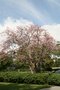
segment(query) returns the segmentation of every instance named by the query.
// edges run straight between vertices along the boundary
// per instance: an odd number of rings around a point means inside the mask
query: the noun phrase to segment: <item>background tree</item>
[[[0,70],[4,70],[11,66],[13,62],[12,57],[6,53],[2,51],[1,53],[0,51]]]

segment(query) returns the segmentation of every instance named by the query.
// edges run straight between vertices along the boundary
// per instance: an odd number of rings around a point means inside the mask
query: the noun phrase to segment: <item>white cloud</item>
[[[12,30],[12,29],[15,30],[16,28],[16,26],[23,26],[24,27],[29,26],[33,24],[34,23],[25,19],[21,18],[18,20],[19,19],[15,19],[8,17],[4,22],[3,24],[0,24],[0,33],[4,32],[8,27]]]
[[[54,24],[52,25],[43,25],[42,28],[43,28],[49,32],[54,38],[55,40],[60,41],[60,24]]]

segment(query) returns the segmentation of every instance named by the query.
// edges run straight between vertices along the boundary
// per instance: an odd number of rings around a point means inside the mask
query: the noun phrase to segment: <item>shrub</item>
[[[19,83],[33,84],[43,84],[56,85],[60,85],[60,74],[56,74],[52,73],[51,74],[45,73],[39,73],[35,74],[37,73],[33,74],[25,72],[9,71],[7,72],[0,72],[0,82],[6,82]]]
[[[52,74],[48,77],[47,82],[48,84],[53,85],[60,85],[60,74]]]
[[[46,80],[47,74],[40,73],[42,74],[38,73],[40,74],[34,74],[28,73],[24,72],[26,73],[22,72],[10,71],[12,72],[0,72],[0,82],[4,82],[2,81],[7,82],[20,83],[24,83],[31,84],[29,83],[36,84],[45,84],[46,82]]]

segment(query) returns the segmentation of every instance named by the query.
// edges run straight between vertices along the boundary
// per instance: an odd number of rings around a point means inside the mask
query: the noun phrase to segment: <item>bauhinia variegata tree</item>
[[[38,72],[45,68],[48,69],[46,68],[51,67],[48,65],[51,65],[52,61],[50,55],[51,55],[51,51],[54,49],[55,45],[55,40],[51,37],[49,33],[45,32],[47,31],[43,29],[41,29],[41,27],[34,25],[31,26],[26,28],[22,28],[18,26],[16,30],[16,32],[10,30],[6,30],[7,38],[6,43],[5,41],[3,46],[5,50],[6,49],[15,44],[18,45],[19,48],[16,55],[15,56],[16,59],[20,59],[18,60],[23,62],[25,60],[29,65],[29,67],[32,73],[34,72]]]

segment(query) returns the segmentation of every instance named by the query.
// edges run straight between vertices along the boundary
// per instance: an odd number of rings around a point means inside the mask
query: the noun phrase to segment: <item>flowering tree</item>
[[[36,72],[42,71],[41,70],[46,68],[47,70],[49,67],[49,70],[53,61],[51,59],[50,55],[52,50],[54,49],[55,45],[55,40],[49,35],[50,34],[45,31],[46,30],[41,29],[41,27],[35,26],[31,26],[29,30],[30,38],[30,43],[27,49],[28,49],[29,57],[30,61],[29,59],[30,63],[29,61],[31,72],[32,70]]]
[[[16,47],[18,47],[18,51],[17,49],[15,50],[14,51],[14,55],[16,59],[19,59],[19,61],[23,61],[21,62],[26,61],[29,65],[29,67],[32,73],[34,72],[38,72],[45,68],[47,67],[45,66],[49,67],[49,64],[50,66],[52,62],[51,59],[50,55],[52,50],[53,50],[55,46],[55,42],[53,38],[51,37],[49,33],[47,33],[44,29],[40,29],[42,28],[35,25],[32,25],[32,26],[28,28],[29,27],[25,28],[22,28],[18,26],[16,32],[10,31],[12,30],[7,30],[6,32],[7,36],[7,40],[5,41],[3,47],[4,45],[4,50],[6,50],[6,49],[15,45],[19,45]],[[15,52],[16,50],[16,54]]]

